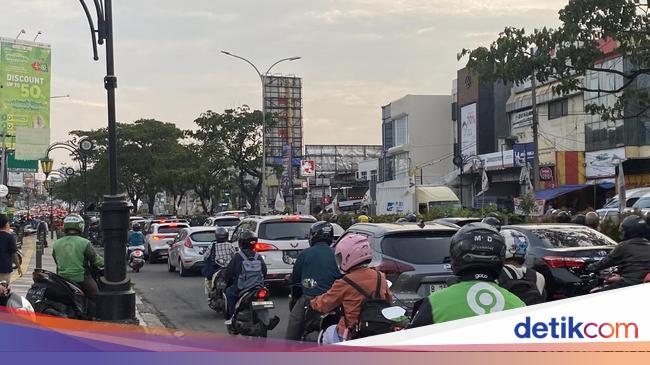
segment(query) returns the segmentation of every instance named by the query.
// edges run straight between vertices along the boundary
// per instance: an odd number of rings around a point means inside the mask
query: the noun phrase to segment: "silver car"
[[[200,227],[182,228],[174,240],[170,242],[169,254],[167,262],[169,272],[173,272],[178,269],[180,276],[187,276],[194,272],[200,271],[204,265],[203,256],[205,252],[216,239],[215,233],[216,227],[198,226]]]

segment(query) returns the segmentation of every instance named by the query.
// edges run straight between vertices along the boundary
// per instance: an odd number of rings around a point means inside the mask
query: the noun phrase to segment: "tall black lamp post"
[[[50,179],[46,179],[43,183],[44,187],[48,192],[50,200],[50,239],[53,240],[54,225],[53,216],[53,190],[55,186],[55,181]]]
[[[117,87],[117,78],[114,71],[114,59],[112,5],[112,0],[93,0],[96,15],[97,27],[85,0],[79,0],[90,26],[94,60],[98,60],[97,46],[106,43],[106,67],[107,73],[104,79],[104,86],[107,91],[108,121],[108,150],[109,172],[109,195],[105,195],[100,207],[105,259],[105,273],[100,282],[100,290],[96,302],[96,315],[98,319],[108,321],[135,322],[135,292],[131,289],[130,280],[126,274],[126,245],[128,232],[130,208],[124,194],[118,194],[117,163],[116,113],[115,100],[115,91]]]

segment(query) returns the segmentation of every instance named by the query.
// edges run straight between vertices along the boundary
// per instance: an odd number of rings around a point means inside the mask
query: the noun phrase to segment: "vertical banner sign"
[[[461,154],[464,156],[472,156],[477,154],[477,112],[476,103],[468,105],[461,108]]]
[[[50,141],[50,110],[51,50],[49,45],[0,38],[0,132],[12,136],[16,136],[16,160],[36,160],[43,157]]]

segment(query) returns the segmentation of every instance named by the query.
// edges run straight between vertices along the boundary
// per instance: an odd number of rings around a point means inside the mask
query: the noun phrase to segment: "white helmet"
[[[525,259],[527,251],[529,244],[528,238],[522,233],[518,231],[510,229],[505,229],[500,231],[500,234],[504,237],[506,246],[505,259],[517,259],[522,261]]]

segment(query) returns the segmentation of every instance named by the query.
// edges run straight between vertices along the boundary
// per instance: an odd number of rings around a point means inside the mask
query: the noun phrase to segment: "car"
[[[190,227],[185,223],[174,223],[156,223],[150,224],[145,234],[145,252],[148,259],[149,263],[154,263],[160,260],[167,258],[169,249],[168,242],[173,241],[181,229]]]
[[[333,227],[333,241],[337,241],[345,232],[345,228],[344,230],[339,224],[335,223],[331,223],[331,224]]]
[[[309,247],[308,237],[310,228],[317,221],[313,216],[297,215],[279,215],[275,216],[249,216],[241,220],[231,236],[230,241],[236,246],[240,233],[244,230],[249,230],[255,233],[258,239],[253,248],[256,252],[260,253],[266,264],[267,268],[266,282],[284,283],[286,276],[292,272],[294,263],[301,251]]]
[[[203,255],[212,242],[216,241],[215,231],[217,227],[211,227],[201,226],[197,227],[182,228],[174,239],[169,242],[169,254],[167,259],[168,271],[173,272],[178,269],[180,276],[188,276],[193,272],[199,272],[204,266]]]
[[[592,279],[588,278],[587,265],[603,259],[617,244],[614,240],[599,232],[583,225],[565,224],[533,224],[529,225],[517,225],[505,226],[501,229],[512,229],[523,233],[529,239],[529,246],[524,266],[533,268],[545,277],[548,300],[561,299],[587,294],[595,285]]]
[[[409,312],[413,309],[414,304],[434,292],[447,287],[449,280],[455,278],[451,268],[451,263],[449,253],[451,238],[459,228],[448,225],[432,223],[421,226],[414,223],[397,224],[393,223],[359,223],[349,228],[342,237],[351,234],[360,234],[369,238],[373,252],[373,258],[370,266],[384,273],[387,279],[392,282],[391,290],[393,294],[394,305],[406,307]]]
[[[637,188],[626,191],[626,207],[625,211],[632,211],[636,209],[648,211],[650,208],[650,200],[639,203],[643,205],[634,207],[636,203],[644,197],[650,198],[650,187],[643,187],[641,188]],[[618,222],[619,208],[619,197],[617,195],[608,200],[602,208],[597,210],[600,220],[611,219],[616,223]],[[647,206],[644,208],[641,206]]]
[[[229,216],[244,217],[248,216],[248,214],[246,211],[242,210],[234,210],[232,211],[226,211],[220,212],[215,215],[215,217]]]
[[[205,220],[204,226],[223,227],[229,229],[231,232],[241,222],[241,218],[237,216],[219,216],[215,217],[210,217]]]

